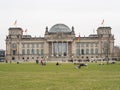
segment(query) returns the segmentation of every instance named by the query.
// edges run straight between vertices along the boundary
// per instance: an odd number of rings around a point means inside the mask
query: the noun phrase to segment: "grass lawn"
[[[47,63],[47,65],[46,66],[42,66],[38,64],[32,63],[17,64],[15,63],[10,64],[0,63],[0,90],[120,90],[120,63],[114,64],[104,65],[92,64],[88,64],[88,66],[81,67],[80,69],[76,69],[74,64],[68,63],[63,63],[62,65],[58,66],[55,65],[55,63]]]

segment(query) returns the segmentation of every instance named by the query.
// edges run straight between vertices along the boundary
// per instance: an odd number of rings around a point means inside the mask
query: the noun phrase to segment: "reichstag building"
[[[82,60],[84,61],[94,59],[96,60],[100,58],[104,58],[108,57],[111,58],[113,57],[114,45],[114,36],[115,35],[111,34],[111,27],[98,27],[97,30],[97,34],[91,34],[88,36],[80,37],[82,36],[75,36],[75,32],[74,27],[69,28],[67,25],[63,24],[54,24],[49,30],[47,26],[46,28],[44,36],[45,37],[33,37],[30,35],[24,35],[23,33],[23,29],[19,27],[10,27],[8,30],[9,34],[6,37],[6,59],[8,62],[11,61],[34,61],[42,57],[46,60],[49,61],[62,61],[66,62],[70,60],[71,59],[78,60]],[[38,33],[40,33],[39,31]]]

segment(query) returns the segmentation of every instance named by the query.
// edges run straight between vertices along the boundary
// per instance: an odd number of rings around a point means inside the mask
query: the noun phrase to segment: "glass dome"
[[[51,33],[56,33],[60,32],[67,33],[71,32],[70,28],[64,24],[55,24],[57,25],[52,26],[50,30],[48,31]]]

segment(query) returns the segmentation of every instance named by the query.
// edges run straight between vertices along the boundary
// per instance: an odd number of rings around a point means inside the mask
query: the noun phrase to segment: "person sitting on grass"
[[[57,61],[56,65],[58,66],[59,64]]]
[[[87,66],[87,64],[83,63],[81,63],[75,68],[80,69],[81,67],[82,66]]]

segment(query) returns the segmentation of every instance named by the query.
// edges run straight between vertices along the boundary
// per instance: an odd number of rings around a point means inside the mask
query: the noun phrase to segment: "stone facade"
[[[57,61],[55,60],[67,61],[71,59],[78,60],[90,60],[94,58],[96,61],[96,59],[108,57],[111,58],[113,57],[114,45],[114,35],[111,34],[111,28],[109,27],[99,27],[97,30],[97,34],[91,34],[87,37],[82,37],[78,36],[78,37],[75,36],[74,27],[71,28],[71,29],[67,26],[63,24],[56,24],[48,30],[48,27],[46,27],[46,29],[44,37],[33,37],[30,35],[23,35],[23,31],[22,28],[16,27],[9,28],[9,33],[6,37],[6,60],[9,61],[34,61],[38,58],[42,57],[47,60],[50,61]]]

